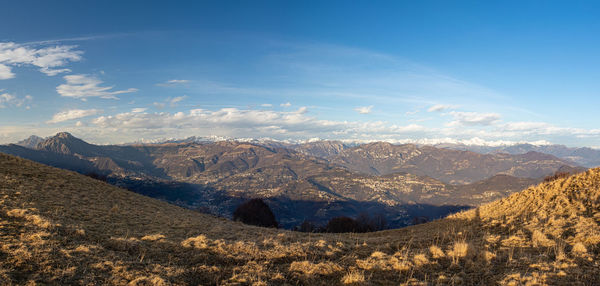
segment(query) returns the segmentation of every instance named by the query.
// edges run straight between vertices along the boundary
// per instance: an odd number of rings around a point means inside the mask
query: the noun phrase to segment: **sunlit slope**
[[[600,245],[600,169],[593,169],[580,174],[531,187],[508,197],[485,205],[477,209],[451,216],[455,218],[466,218],[480,220],[482,224],[499,233],[512,233],[515,237],[524,236],[525,244],[538,245],[550,245],[563,244],[568,248],[578,245],[587,247],[592,253],[597,253]]]
[[[317,285],[334,284],[397,285],[402,283],[415,284],[461,284],[465,285],[522,283],[591,285],[600,283],[597,236],[598,169],[567,179],[532,188],[505,200],[484,206],[480,211],[465,212],[450,218],[408,228],[365,234],[306,234],[247,226],[194,212],[130,192],[75,173],[0,154],[0,285],[18,285],[35,282],[42,284],[185,285],[271,285],[290,284]],[[546,220],[539,216],[536,207],[546,212]],[[580,191],[570,190],[571,186],[581,186]]]

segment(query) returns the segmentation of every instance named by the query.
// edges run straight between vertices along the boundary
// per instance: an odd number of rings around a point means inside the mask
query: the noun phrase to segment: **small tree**
[[[236,221],[241,221],[242,223],[259,226],[266,227],[273,227],[277,228],[278,224],[273,213],[267,204],[261,199],[252,199],[243,203],[237,207],[233,214],[233,219]]]
[[[316,232],[316,226],[311,222],[312,221],[304,220],[302,224],[298,227],[298,231],[303,232]]]
[[[384,215],[380,213],[378,214],[376,214],[372,219],[372,225],[373,225],[375,230],[377,231],[384,230],[387,228],[387,221]]]
[[[384,230],[387,226],[387,222],[384,215],[380,213],[373,216],[370,216],[367,212],[362,212],[357,216],[355,220],[358,226],[358,232],[370,232]]]
[[[372,220],[369,214],[365,212],[362,212],[357,216],[355,220],[357,224],[358,228],[357,232],[371,232],[376,230],[373,224],[372,225]]]

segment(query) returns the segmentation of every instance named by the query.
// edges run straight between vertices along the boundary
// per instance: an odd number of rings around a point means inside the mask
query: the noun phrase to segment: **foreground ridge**
[[[599,220],[600,168],[577,175],[538,185],[499,201],[434,222],[402,229],[363,234],[307,234],[248,226],[188,210],[118,188],[73,172],[61,170],[0,153],[0,282],[4,285],[17,285],[34,282],[46,284],[179,285],[273,285],[286,283],[311,285],[340,284],[372,284],[377,285],[418,284],[600,284],[599,250],[600,234]]]

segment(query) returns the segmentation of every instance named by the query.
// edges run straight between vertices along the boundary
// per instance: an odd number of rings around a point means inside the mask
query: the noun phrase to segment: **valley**
[[[206,142],[175,142],[139,145],[93,145],[64,132],[49,138],[32,137],[24,141],[32,144],[8,145],[0,146],[0,151],[64,169],[105,177],[111,184],[188,208],[229,218],[238,204],[250,198],[262,198],[268,202],[283,228],[293,228],[305,221],[324,226],[331,218],[341,216],[355,217],[362,213],[385,216],[389,228],[403,227],[413,223],[416,216],[430,220],[499,199],[541,181],[546,176],[559,171],[577,172],[585,169],[552,156],[531,152],[523,155],[487,154],[411,145],[394,145],[382,142],[348,147],[338,142],[327,141],[293,145],[274,142],[253,143],[230,141]]]

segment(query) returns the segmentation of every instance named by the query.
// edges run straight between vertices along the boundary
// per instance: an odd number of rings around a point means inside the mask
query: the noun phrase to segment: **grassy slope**
[[[306,234],[247,226],[194,212],[123,190],[77,174],[0,154],[0,285],[38,282],[44,284],[187,285],[210,284],[255,285],[278,284],[390,284],[491,284],[530,283],[553,284],[600,284],[598,208],[600,189],[600,170],[593,170],[575,177],[538,186],[476,210],[455,215],[450,218],[404,229],[365,234]]]

